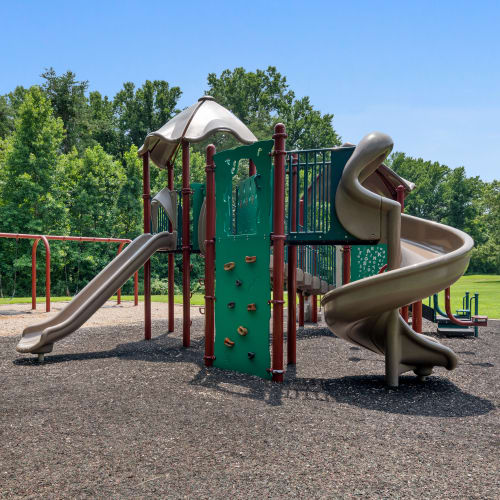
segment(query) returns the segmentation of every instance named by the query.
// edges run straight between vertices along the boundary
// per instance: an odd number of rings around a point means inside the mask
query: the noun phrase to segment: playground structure
[[[144,234],[134,240],[52,320],[25,329],[16,350],[42,356],[52,351],[54,343],[80,327],[137,269],[144,265],[145,339],[151,339],[151,271],[149,259],[157,250],[168,254],[168,330],[174,330],[173,290],[174,252],[183,252],[183,346],[190,346],[190,253],[199,252],[205,254],[205,365],[249,373],[281,382],[284,374],[283,326],[285,282],[288,294],[287,363],[296,364],[296,299],[299,292],[299,324],[304,321],[303,294],[312,295],[312,316],[317,315],[317,295],[322,295],[326,323],[337,336],[385,356],[387,384],[397,387],[399,374],[412,370],[421,378],[430,374],[434,365],[454,369],[457,360],[453,352],[435,339],[421,335],[422,299],[449,287],[466,269],[473,243],[469,236],[456,229],[402,214],[405,196],[414,187],[383,164],[393,145],[388,135],[374,132],[356,145],[300,151],[285,151],[285,125],[276,125],[273,140],[259,141],[242,122],[207,95],[147,137],[139,152],[143,160]],[[245,145],[217,153],[213,144],[207,147],[206,184],[190,184],[189,144],[205,140],[216,132],[230,133]],[[150,160],[168,172],[168,185],[151,199],[149,175]],[[173,184],[174,161],[179,150],[182,155],[182,204],[178,204]],[[486,318],[474,315],[466,320],[454,318],[450,321],[476,326],[486,324]],[[356,258],[356,270],[351,264],[351,252],[359,247],[366,248],[365,259]],[[378,249],[379,261],[366,257],[371,249]],[[408,324],[408,306],[412,304],[412,329]],[[360,270],[360,261],[372,264]],[[447,314],[452,317],[447,293]],[[241,177],[243,167],[249,174]],[[272,337],[269,324],[272,316]]]

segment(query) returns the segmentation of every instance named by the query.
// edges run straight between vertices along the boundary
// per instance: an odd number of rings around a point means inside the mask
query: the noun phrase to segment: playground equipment
[[[40,235],[16,233],[0,233],[0,238],[21,239],[30,239],[34,240],[32,248],[32,310],[36,310],[36,300],[37,296],[36,287],[36,275],[37,251],[38,243],[42,241],[45,248],[45,259],[46,263],[45,270],[45,282],[46,312],[50,312],[51,299],[51,254],[49,240],[85,242],[119,243],[117,254],[120,254],[125,244],[130,243],[131,239],[70,236],[46,235]],[[138,306],[138,273],[134,273],[134,303]],[[117,292],[117,303],[121,304],[121,288]]]
[[[473,296],[467,291],[462,299],[462,308],[457,310],[455,315],[451,314],[450,295],[449,288],[445,290],[445,306],[446,312],[443,312],[439,306],[438,294],[437,293],[430,297],[428,305],[423,304],[423,316],[428,320],[437,324],[437,332],[449,336],[471,336],[478,337],[478,326],[474,323],[473,318],[479,317],[479,294],[475,292]],[[472,306],[474,303],[474,313],[472,316]]]
[[[249,373],[281,382],[284,374],[283,325],[285,282],[288,290],[287,363],[296,363],[296,299],[299,292],[299,324],[303,319],[304,295],[312,295],[312,315],[317,317],[317,295],[321,295],[327,324],[336,335],[385,356],[387,384],[397,386],[399,374],[413,369],[420,378],[429,375],[435,365],[453,369],[457,360],[452,351],[434,339],[419,334],[420,300],[449,286],[461,276],[467,266],[473,243],[467,234],[449,227],[401,214],[405,195],[414,187],[382,164],[392,148],[392,139],[378,132],[367,135],[358,145],[300,151],[285,151],[286,130],[283,124],[276,125],[273,140],[259,141],[237,118],[207,95],[155,132],[149,134],[139,152],[143,160],[144,234],[137,238],[79,293],[61,313],[48,322],[25,329],[17,350],[42,355],[52,350],[54,342],[80,327],[131,274],[144,265],[145,339],[151,339],[151,317],[150,256],[157,250],[168,254],[168,326],[173,331],[173,254],[181,250],[183,259],[183,346],[190,346],[190,253],[205,253],[205,365]],[[246,145],[217,153],[213,144],[207,147],[206,184],[189,183],[189,143],[202,141],[215,132],[228,132]],[[151,200],[149,180],[149,159],[168,172],[168,184]],[[182,150],[182,205],[178,205],[173,183],[174,159]],[[476,325],[487,324],[484,317],[472,316],[470,322]],[[409,304],[413,307],[413,329],[407,324]],[[364,256],[351,262],[351,253]]]

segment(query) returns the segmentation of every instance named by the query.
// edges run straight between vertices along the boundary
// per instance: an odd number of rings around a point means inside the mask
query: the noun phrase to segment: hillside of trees
[[[79,81],[72,71],[59,75],[50,67],[41,75],[43,84],[29,88],[19,86],[0,98],[0,232],[12,232],[134,238],[142,232],[142,167],[137,152],[147,134],[158,128],[180,111],[178,103],[183,91],[165,81],[146,81],[140,88],[127,81],[113,99],[89,89],[89,82]],[[498,180],[488,183],[476,177],[466,177],[464,167],[452,169],[444,165],[410,157],[402,153],[393,153],[389,165],[402,176],[416,183],[416,190],[407,198],[406,211],[411,214],[442,222],[467,231],[477,242],[468,272],[500,273],[500,189]],[[333,115],[322,113],[314,108],[308,97],[297,97],[283,76],[273,66],[263,70],[248,72],[242,68],[209,74],[204,92],[214,96],[218,102],[230,109],[251,128],[259,139],[269,138],[276,121],[284,121],[288,131],[287,149],[336,146],[342,142],[333,125]],[[68,242],[52,242],[52,291],[58,295],[74,295],[115,255],[117,247],[112,245]],[[30,295],[31,241],[0,239],[0,296]],[[156,254],[153,259],[153,292],[166,292],[166,257]],[[204,143],[192,148],[192,181],[204,181]],[[153,194],[166,185],[165,172],[151,167],[151,185]],[[193,288],[204,271],[202,257],[193,258]],[[214,140],[218,149],[235,146],[234,139],[221,134]],[[176,165],[176,185],[180,186],[180,167]],[[39,276],[43,276],[43,259],[39,259]],[[180,271],[175,283],[181,285]],[[132,284],[128,283],[124,291],[130,291]],[[39,293],[44,291],[40,278]]]

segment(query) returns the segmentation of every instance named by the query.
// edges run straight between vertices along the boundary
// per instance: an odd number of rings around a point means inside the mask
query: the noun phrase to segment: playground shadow
[[[338,378],[304,378],[296,377],[294,368],[289,367],[283,384],[260,381],[256,383],[256,378],[215,369],[207,369],[203,367],[191,382],[192,385],[198,385],[235,396],[260,400],[272,406],[281,406],[285,400],[311,400],[346,404],[369,410],[379,411],[385,413],[413,416],[456,418],[484,415],[496,408],[492,401],[466,393],[448,380],[437,377],[431,377],[423,383],[413,376],[401,376],[399,388],[388,388],[385,384],[385,377],[381,375],[373,376],[350,376]],[[232,374],[228,379],[227,372]]]
[[[112,349],[99,351],[68,354],[47,354],[44,365],[101,359],[116,358],[125,361],[143,361],[157,363],[190,363],[199,367],[199,371],[189,383],[192,386],[199,386],[235,397],[259,400],[271,406],[281,406],[287,401],[294,401],[298,403],[309,400],[320,401],[327,403],[341,403],[365,409],[400,415],[455,418],[485,415],[494,409],[495,405],[490,401],[465,392],[447,379],[432,375],[425,383],[419,382],[414,375],[400,376],[400,387],[395,389],[387,388],[383,375],[348,376],[337,378],[309,378],[297,377],[295,366],[289,366],[286,372],[284,383],[279,384],[266,381],[254,376],[215,368],[206,368],[200,355],[203,350],[204,339],[192,339],[190,349],[184,349],[180,337],[165,333],[154,338],[150,341],[141,341],[119,344]],[[20,366],[31,366],[39,364],[34,356],[16,358],[13,363]]]

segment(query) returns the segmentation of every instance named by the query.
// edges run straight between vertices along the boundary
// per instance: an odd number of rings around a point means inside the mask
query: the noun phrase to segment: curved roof
[[[158,130],[147,135],[143,145],[137,153],[142,156],[146,151],[150,151],[150,158],[159,168],[165,168],[174,155],[182,139],[193,143],[202,141],[216,132],[228,132],[241,142],[245,144],[250,144],[257,141],[255,135],[231,112],[219,104],[210,96],[203,96],[194,104],[177,115]]]

